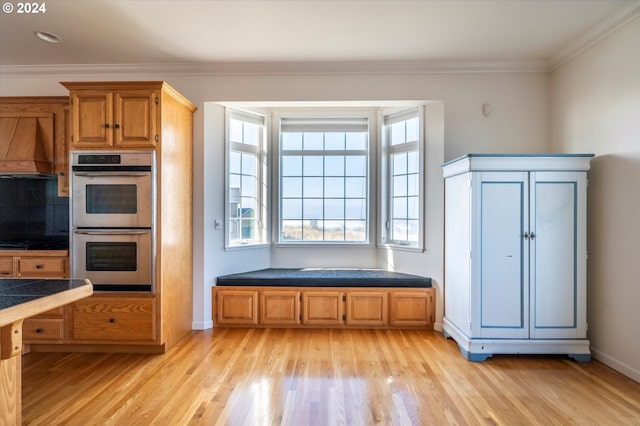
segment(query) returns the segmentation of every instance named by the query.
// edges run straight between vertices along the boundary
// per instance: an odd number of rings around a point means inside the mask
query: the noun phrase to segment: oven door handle
[[[92,235],[142,235],[150,233],[150,230],[74,230],[73,232],[77,234]]]
[[[150,172],[112,172],[104,171],[102,172],[73,172],[73,176],[94,177],[103,177],[107,176],[114,177],[145,177],[150,175]]]

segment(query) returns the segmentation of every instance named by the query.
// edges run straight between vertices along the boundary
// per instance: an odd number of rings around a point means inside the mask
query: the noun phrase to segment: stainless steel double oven
[[[90,278],[96,291],[132,291],[153,292],[155,288],[154,281],[155,245],[155,153],[151,151],[72,151],[71,156],[71,262],[73,276]]]

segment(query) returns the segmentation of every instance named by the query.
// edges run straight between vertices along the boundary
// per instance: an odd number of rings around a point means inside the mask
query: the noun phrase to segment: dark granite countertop
[[[32,308],[38,309],[38,307],[34,307],[32,302],[37,302],[42,299],[52,296],[57,296],[55,299],[65,301],[63,295],[68,294],[86,294],[90,295],[92,292],[92,285],[88,280],[80,279],[0,279],[0,319],[4,319],[4,315],[8,315],[22,308],[18,305],[24,305],[24,311],[27,312]]]

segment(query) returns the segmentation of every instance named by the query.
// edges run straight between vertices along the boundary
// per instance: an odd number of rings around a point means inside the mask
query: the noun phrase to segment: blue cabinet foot
[[[587,362],[591,361],[591,355],[589,354],[568,354],[568,356],[578,362]]]
[[[488,358],[493,356],[493,354],[481,353],[471,353],[459,346],[460,351],[465,358],[469,361],[474,362],[482,362],[486,360]]]

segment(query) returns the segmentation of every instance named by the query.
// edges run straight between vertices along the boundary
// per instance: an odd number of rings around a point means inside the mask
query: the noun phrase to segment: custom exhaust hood
[[[0,176],[13,176],[17,177],[33,175],[52,174],[52,170],[54,123],[53,114],[39,113],[27,113],[18,112],[14,113],[0,113]]]

